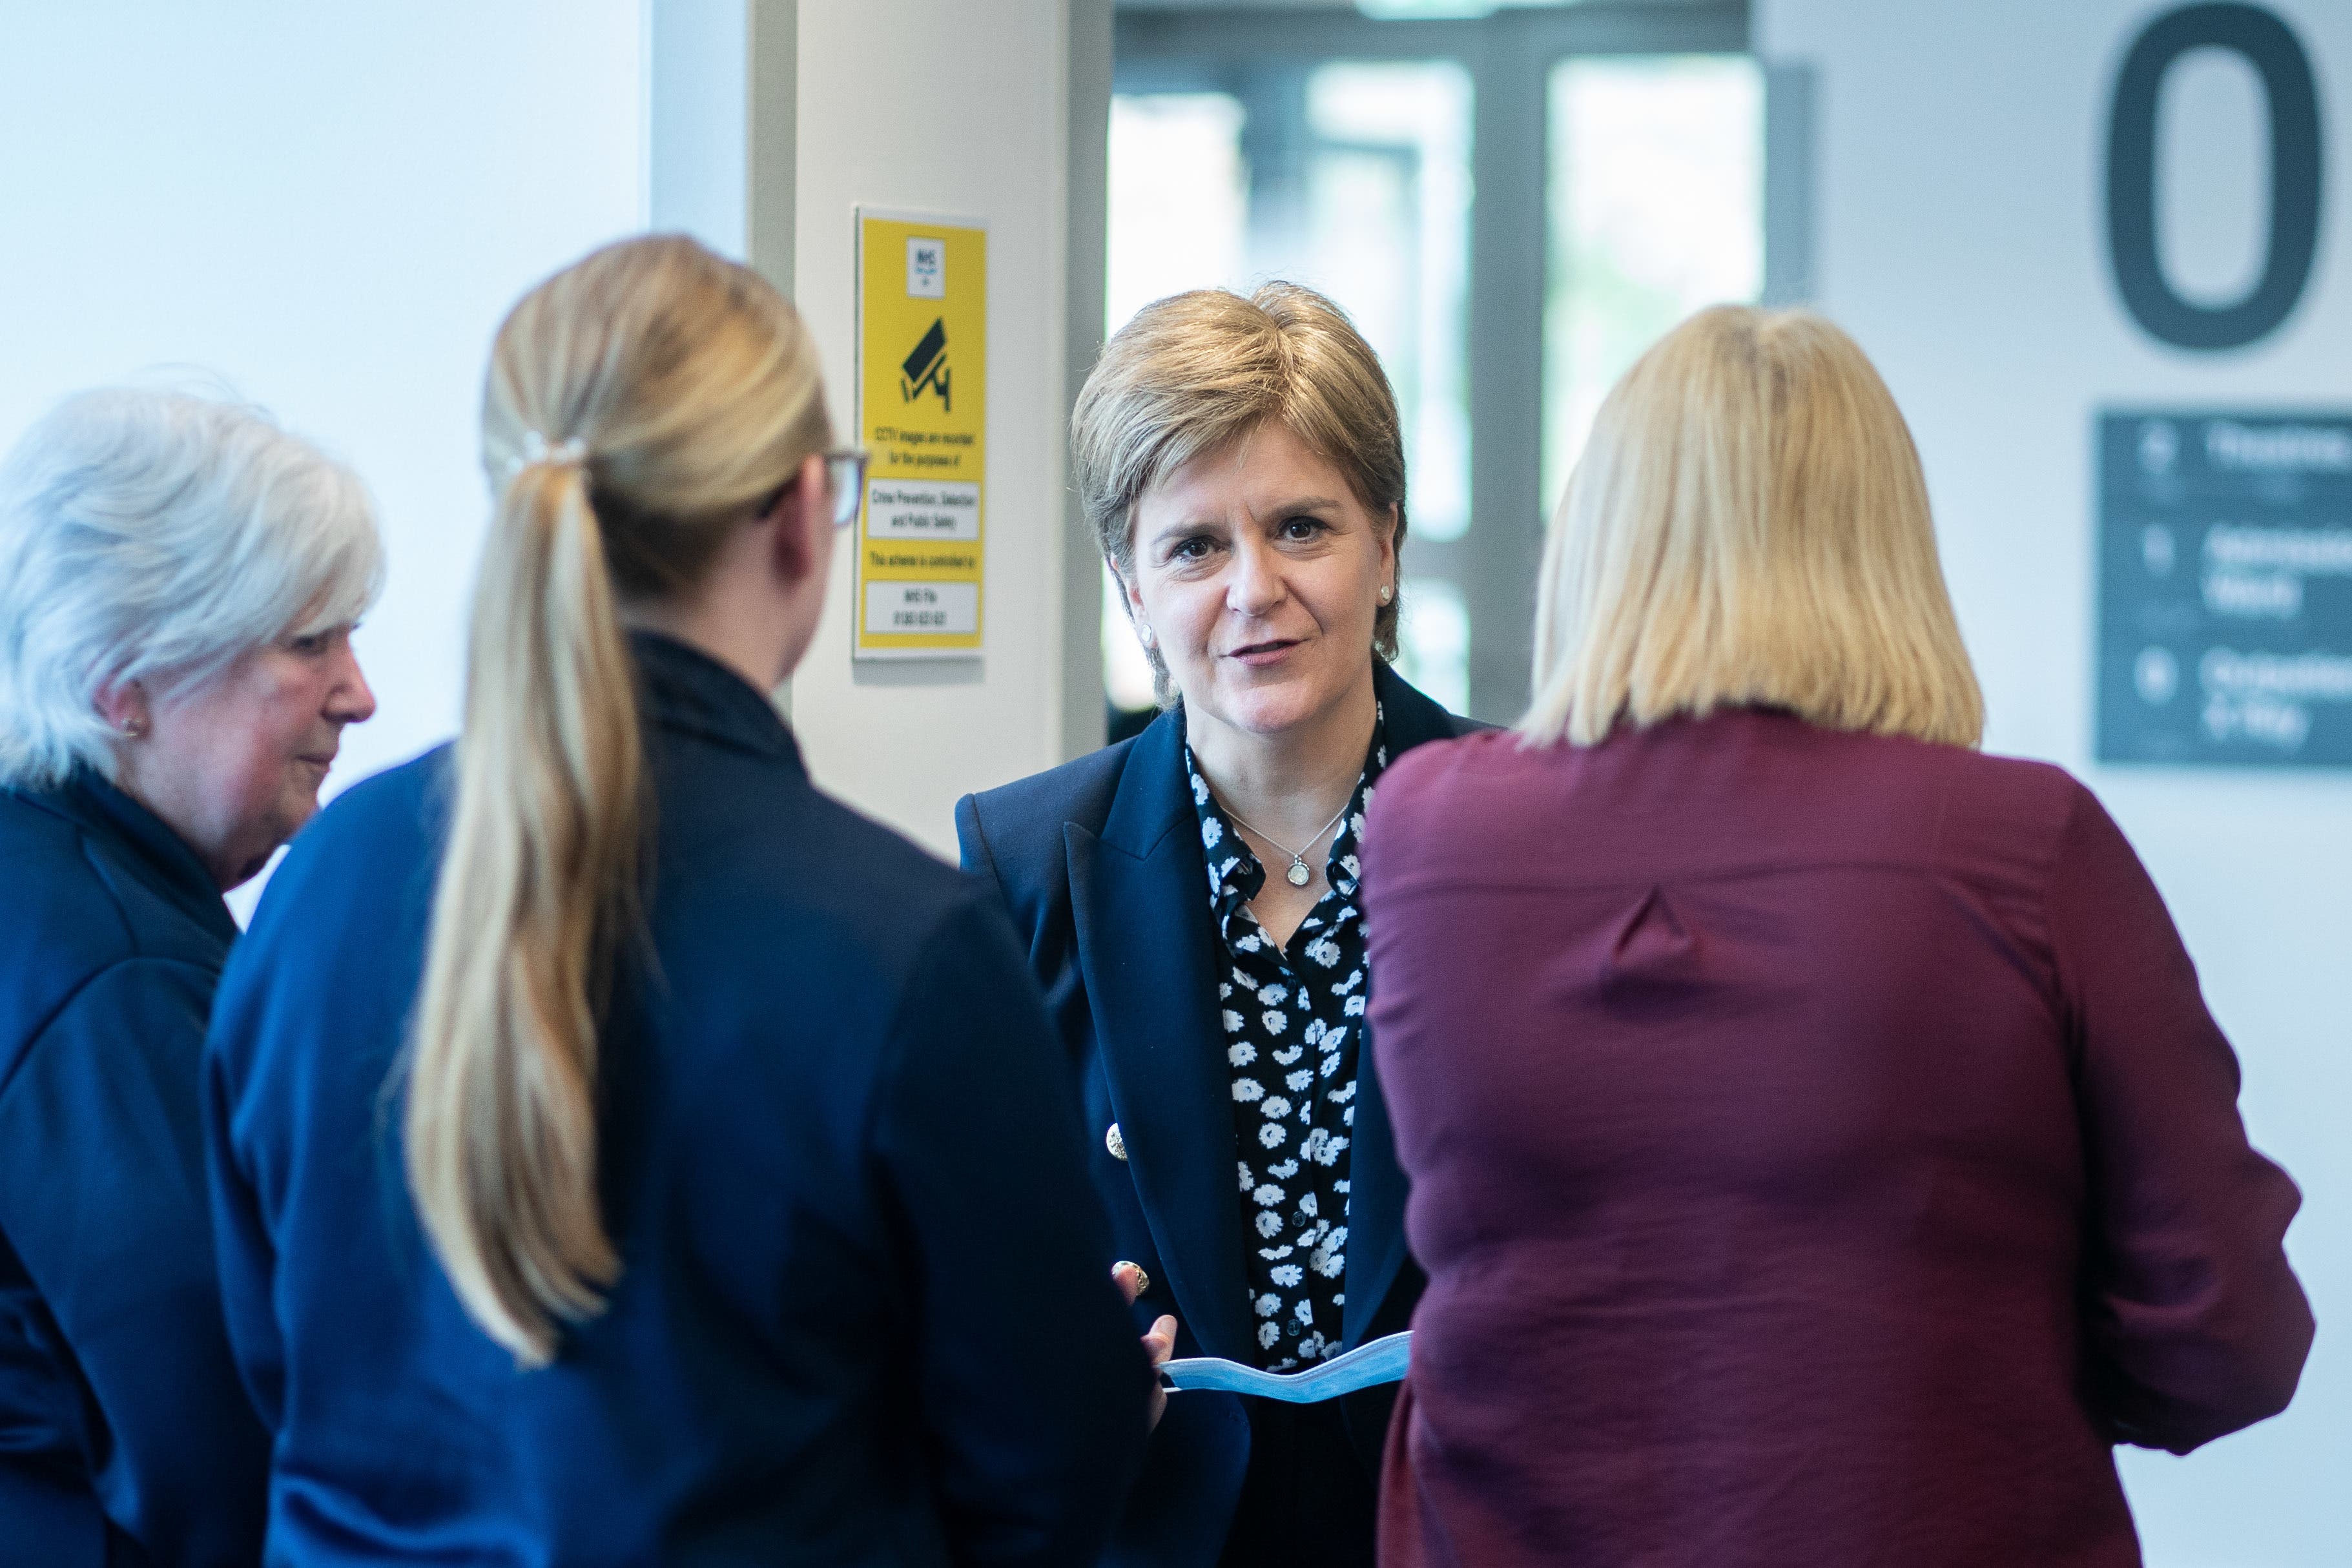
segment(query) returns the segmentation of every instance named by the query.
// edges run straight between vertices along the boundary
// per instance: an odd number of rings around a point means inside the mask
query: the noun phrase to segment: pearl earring
[[[1147,625],[1138,624],[1137,630],[1139,639],[1146,647],[1155,647],[1155,639],[1151,630]]]
[[[1384,584],[1380,590],[1379,596],[1380,605],[1385,605],[1391,602],[1393,595],[1393,588]]]

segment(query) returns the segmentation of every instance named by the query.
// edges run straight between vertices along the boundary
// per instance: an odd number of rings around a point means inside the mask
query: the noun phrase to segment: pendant
[[[1302,858],[1295,857],[1286,874],[1287,881],[1294,887],[1304,887],[1311,881],[1312,873]]]

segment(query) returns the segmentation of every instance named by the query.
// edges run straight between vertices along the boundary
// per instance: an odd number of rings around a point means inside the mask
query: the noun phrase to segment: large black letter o
[[[2130,313],[2146,331],[2166,342],[2193,350],[2223,350],[2252,343],[2278,327],[2299,301],[2313,267],[2321,219],[2322,146],[2316,88],[2309,58],[2293,31],[2274,13],[2249,4],[2218,3],[2188,5],[2156,18],[2136,40],[2125,58],[2115,89],[2108,142],[2107,198],[2110,257],[2119,293]],[[2205,47],[2226,48],[2246,58],[2263,82],[2269,107],[2272,177],[2271,223],[2263,270],[2255,289],[2236,303],[2216,308],[2198,307],[2182,299],[2165,278],[2157,250],[2155,153],[2158,94],[2165,74],[2183,54]]]

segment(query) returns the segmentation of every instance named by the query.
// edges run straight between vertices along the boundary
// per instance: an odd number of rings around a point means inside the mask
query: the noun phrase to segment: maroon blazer
[[[1407,1235],[1427,1273],[1412,1371],[1389,1436],[1381,1531],[1384,1565],[1809,1568],[2137,1564],[2138,1547],[2109,1450],[2120,1441],[2182,1452],[2284,1408],[2309,1347],[2313,1319],[2281,1248],[2297,1191],[2248,1144],[2235,1106],[2239,1072],[2156,889],[2095,796],[2060,769],[1914,742],[1827,731],[1780,712],[1735,710],[1618,735],[1599,747],[1523,751],[1502,732],[1423,747],[1396,762],[1376,792],[1365,851],[1375,1049],[1410,1186]]]

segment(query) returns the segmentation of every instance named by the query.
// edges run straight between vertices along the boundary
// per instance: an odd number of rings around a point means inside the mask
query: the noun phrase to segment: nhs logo
[[[907,241],[907,293],[911,298],[944,298],[944,243],[941,239],[909,237]]]

